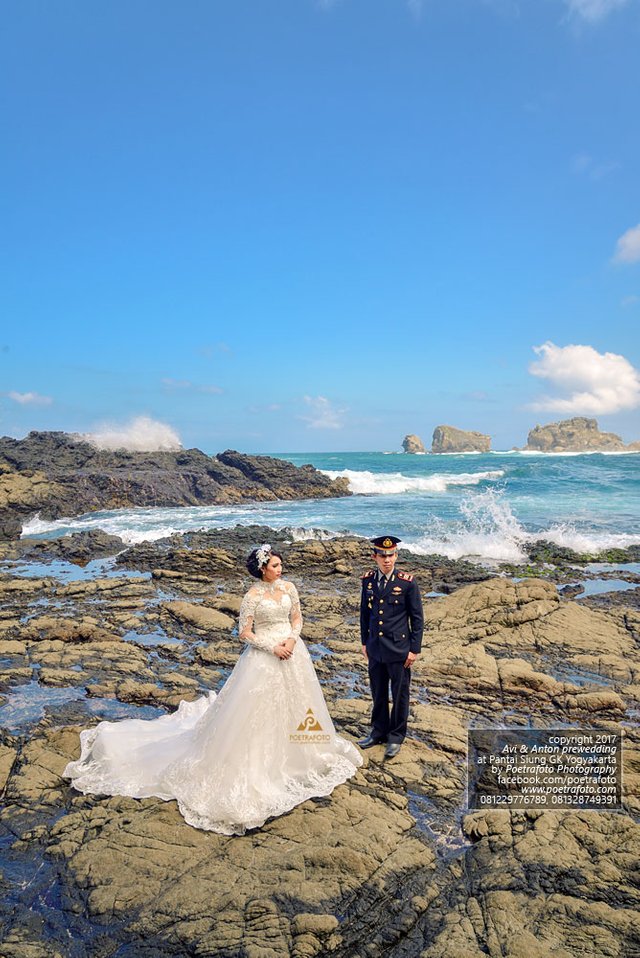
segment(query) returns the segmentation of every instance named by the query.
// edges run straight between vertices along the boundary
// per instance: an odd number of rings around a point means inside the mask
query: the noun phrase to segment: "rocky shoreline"
[[[247,455],[231,450],[210,457],[198,449],[149,453],[99,450],[86,441],[63,432],[31,432],[24,440],[0,438],[0,539],[18,539],[24,522],[38,514],[47,519],[76,516],[88,512],[140,506],[167,507],[190,505],[221,505],[240,502],[339,497],[351,494],[346,479],[332,480],[310,465],[299,467],[273,457]]]
[[[640,685],[640,568],[636,551],[590,558],[536,543],[527,566],[490,570],[462,562],[401,552],[400,567],[417,574],[425,600],[427,631],[423,653],[414,672],[410,734],[398,758],[383,764],[381,748],[368,751],[359,774],[327,798],[309,801],[252,833],[234,838],[196,831],[183,822],[173,802],[80,796],[59,776],[67,761],[78,754],[78,731],[102,718],[157,715],[222,683],[242,650],[234,629],[241,596],[249,583],[241,560],[257,540],[281,544],[289,577],[299,586],[305,617],[304,634],[340,734],[355,739],[368,729],[370,701],[358,637],[359,574],[368,567],[369,546],[362,538],[340,537],[289,542],[286,531],[238,527],[213,533],[191,533],[127,548],[117,537],[85,532],[58,540],[20,540],[0,546],[0,654],[4,668],[0,694],[2,815],[2,950],[5,958],[122,958],[363,956],[462,958],[493,956],[630,956],[639,952],[637,862],[639,857],[640,755],[637,714]],[[542,727],[553,725],[623,730],[625,737],[624,810],[620,812],[466,811],[466,730],[483,725]],[[631,587],[574,600],[558,591],[610,575]],[[588,567],[595,560],[624,562],[623,570]]]

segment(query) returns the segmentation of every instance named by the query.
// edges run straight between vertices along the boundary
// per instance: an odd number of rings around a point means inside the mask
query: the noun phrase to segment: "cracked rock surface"
[[[247,531],[193,535],[132,547],[93,577],[66,583],[53,572],[31,579],[6,570],[0,573],[0,656],[2,660],[0,760],[2,870],[1,955],[7,958],[179,958],[186,956],[390,958],[548,958],[627,958],[640,953],[638,862],[640,858],[640,751],[637,728],[640,620],[634,608],[597,609],[560,597],[553,583],[539,579],[511,580],[434,557],[402,556],[402,568],[416,573],[425,594],[439,581],[450,594],[425,600],[426,632],[422,655],[413,671],[410,734],[395,760],[384,762],[382,746],[368,749],[359,773],[327,798],[311,800],[239,838],[198,831],[185,824],[174,802],[78,795],[60,773],[79,752],[78,732],[103,718],[159,715],[223,682],[242,650],[234,628],[241,597],[249,582],[242,565]],[[619,812],[467,810],[467,729],[492,725],[591,728],[624,732],[624,808]],[[358,629],[359,575],[367,566],[360,539],[282,543],[288,574],[301,591],[307,641],[337,729],[352,741],[369,730],[370,700]],[[76,544],[70,552],[84,563],[87,549]],[[276,540],[263,530],[252,541]]]

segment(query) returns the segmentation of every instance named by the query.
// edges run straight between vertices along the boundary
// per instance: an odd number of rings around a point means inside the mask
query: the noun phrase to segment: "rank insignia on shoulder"
[[[398,578],[409,582],[413,581],[414,577],[414,576],[404,572],[399,571],[397,574]]]
[[[360,577],[363,579],[372,578],[375,574],[375,570],[370,570],[365,573]]]

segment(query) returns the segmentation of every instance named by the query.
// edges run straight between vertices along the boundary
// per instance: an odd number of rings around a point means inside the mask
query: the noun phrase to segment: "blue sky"
[[[0,295],[0,433],[20,437],[33,428],[121,434],[217,451],[229,447],[255,452],[396,449],[408,431],[429,439],[440,422],[492,434],[494,449],[523,444],[534,423],[594,414],[603,428],[640,440],[640,142],[637,55],[640,44],[640,0],[229,0],[25,1],[5,6],[0,41],[2,152],[0,159],[3,274]]]

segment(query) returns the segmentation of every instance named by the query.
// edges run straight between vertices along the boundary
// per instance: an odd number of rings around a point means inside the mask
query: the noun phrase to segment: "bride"
[[[248,643],[219,694],[211,692],[193,702],[181,702],[177,712],[149,721],[135,719],[103,723],[80,733],[81,758],[68,764],[62,774],[82,793],[175,799],[185,820],[194,827],[230,835],[261,826],[270,817],[280,815],[309,798],[329,795],[335,787],[353,776],[363,760],[355,746],[336,734],[309,654],[301,638],[302,618],[296,586],[282,578],[282,556],[265,543],[249,555],[246,568],[258,580],[245,595],[240,608],[239,637]]]

